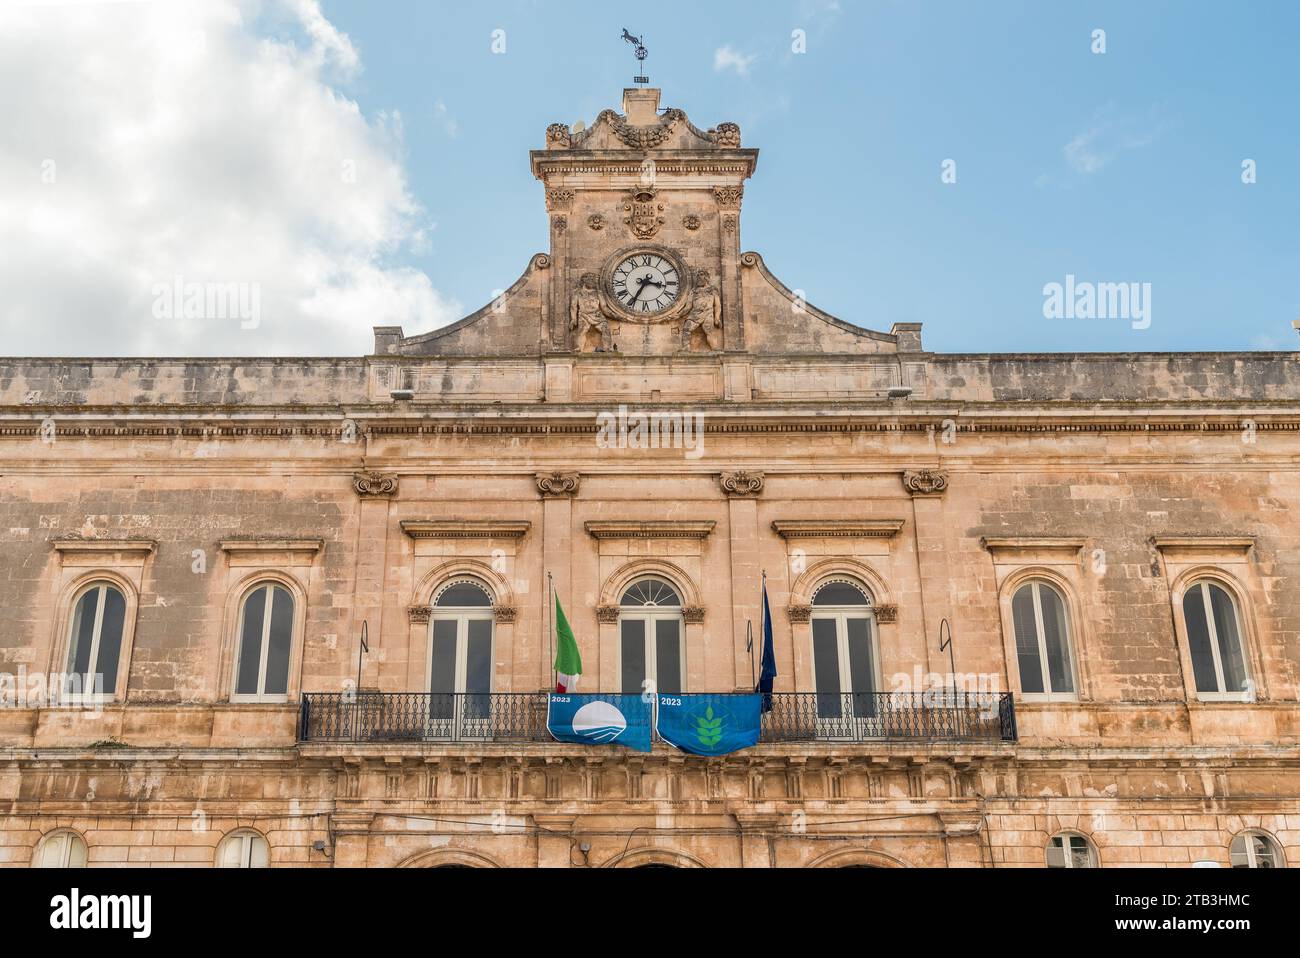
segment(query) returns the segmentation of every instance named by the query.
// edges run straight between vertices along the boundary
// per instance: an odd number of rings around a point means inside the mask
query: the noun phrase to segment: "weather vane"
[[[635,55],[638,61],[638,73],[642,72],[644,62],[649,54],[644,44],[643,37],[635,37],[625,27],[621,38],[634,45]],[[648,76],[638,75],[634,77],[634,84],[648,84],[649,80]]]

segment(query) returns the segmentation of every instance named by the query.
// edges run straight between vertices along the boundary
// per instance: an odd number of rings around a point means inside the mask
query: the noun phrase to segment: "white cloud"
[[[1141,148],[1152,144],[1162,130],[1159,124],[1144,126],[1130,118],[1114,118],[1112,109],[1108,106],[1099,112],[1088,129],[1075,136],[1064,146],[1063,151],[1067,164],[1074,172],[1084,175],[1091,175],[1101,170],[1123,152]]]
[[[372,348],[371,325],[402,324],[409,334],[448,322],[459,315],[422,272],[392,265],[393,254],[422,247],[431,224],[409,190],[402,162],[401,116],[393,112],[368,118],[330,82],[356,75],[362,63],[350,40],[324,17],[316,0],[189,0],[185,3],[10,6],[0,11],[0,232],[0,353],[11,355],[211,355],[362,354]],[[261,318],[254,329],[234,318],[158,319],[157,294],[179,277],[186,283],[246,284],[259,290]],[[287,16],[300,42],[259,34],[254,27],[258,16]]]
[[[714,59],[714,72],[722,72],[728,69],[734,70],[738,75],[748,76],[752,64],[757,58],[757,54],[744,54],[737,51],[728,44],[715,50]]]

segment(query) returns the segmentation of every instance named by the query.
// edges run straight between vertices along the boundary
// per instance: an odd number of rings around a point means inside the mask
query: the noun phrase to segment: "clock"
[[[681,293],[683,278],[678,266],[668,257],[654,251],[642,251],[625,257],[615,265],[609,279],[609,294],[622,309],[635,315],[648,317],[668,310],[678,302]]]

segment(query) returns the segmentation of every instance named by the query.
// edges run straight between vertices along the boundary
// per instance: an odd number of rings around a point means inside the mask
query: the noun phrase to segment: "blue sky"
[[[15,355],[363,355],[373,348],[372,326],[399,325],[413,335],[468,315],[514,281],[548,241],[542,191],[527,163],[551,122],[591,122],[602,108],[618,108],[636,65],[621,29],[645,34],[651,80],[701,128],[738,121],[745,145],[762,150],[742,215],[742,242],[813,304],[870,329],[921,321],[927,347],[940,351],[1295,349],[1300,305],[1300,130],[1297,107],[1300,4],[1293,0],[1092,2],[790,0],[629,3],[523,0],[439,3],[396,0],[25,1],[0,4],[0,354]],[[1044,286],[1076,282],[1150,284],[1149,327],[1123,319],[1045,318]],[[239,289],[238,310],[207,298],[192,312],[173,291]],[[1242,183],[1244,160],[1254,161],[1257,183]],[[792,52],[793,31],[806,33],[806,53]],[[1105,54],[1091,52],[1097,30],[1105,30]],[[946,160],[955,163],[956,183],[941,180]],[[505,53],[493,53],[494,32],[503,30]]]
[[[758,171],[747,189],[741,236],[789,287],[805,289],[810,302],[859,325],[887,330],[894,321],[923,322],[927,348],[945,351],[1131,350],[1293,348],[1292,320],[1300,317],[1300,134],[1294,42],[1300,31],[1300,4],[1279,2],[1016,3],[886,2],[426,3],[323,0],[323,13],[354,43],[364,68],[344,90],[367,113],[401,111],[409,186],[434,224],[428,246],[403,260],[428,274],[435,288],[470,310],[513,281],[547,239],[540,185],[528,173],[527,150],[542,146],[547,123],[591,121],[603,107],[616,107],[635,65],[620,29],[645,34],[652,83],[703,128],[727,119],[741,123],[745,145],[761,148]],[[1044,319],[1042,288],[1069,274],[1081,281],[1151,283],[1151,326],[1140,331],[1124,320]],[[791,53],[792,30],[806,30],[807,53]],[[1240,182],[1244,159],[1257,161],[1257,183]],[[956,184],[941,183],[941,162],[956,160]],[[1106,53],[1092,54],[1092,30],[1105,29]],[[492,31],[505,30],[506,53],[492,53]]]

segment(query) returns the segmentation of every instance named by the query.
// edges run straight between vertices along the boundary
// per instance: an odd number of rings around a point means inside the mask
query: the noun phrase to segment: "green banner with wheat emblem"
[[[757,694],[658,694],[654,729],[660,738],[682,751],[697,755],[712,756],[730,753],[757,744],[761,730],[760,718],[761,696]]]

